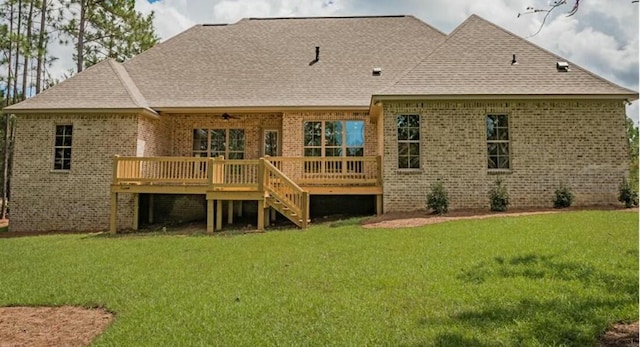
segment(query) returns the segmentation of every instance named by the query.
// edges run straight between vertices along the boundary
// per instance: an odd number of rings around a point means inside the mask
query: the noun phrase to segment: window
[[[398,161],[398,169],[420,169],[420,115],[397,115]]]
[[[222,156],[227,159],[244,159],[245,139],[244,129],[194,129],[193,134],[193,155],[197,157],[215,157]]]
[[[510,169],[509,144],[508,115],[486,115],[486,122],[487,149],[488,157],[488,169]]]
[[[364,121],[310,121],[304,123],[304,156],[313,157],[323,157],[364,156]]]
[[[54,159],[54,170],[70,170],[71,165],[72,145],[72,141],[73,125],[56,125],[55,132]]]

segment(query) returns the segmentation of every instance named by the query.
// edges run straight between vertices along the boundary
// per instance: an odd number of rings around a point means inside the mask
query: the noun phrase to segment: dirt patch
[[[551,214],[569,211],[594,210],[618,210],[623,211],[638,212],[638,209],[627,209],[617,206],[608,206],[575,207],[563,209],[543,208],[511,209],[504,212],[497,212],[484,209],[471,209],[451,211],[444,215],[438,215],[423,210],[419,211],[388,213],[381,216],[371,218],[364,220],[362,224],[364,228],[397,228],[416,227],[420,226],[458,220],[495,218],[544,214]]]
[[[70,306],[60,307],[0,307],[0,347],[29,346],[89,346],[93,340],[107,328],[113,319],[113,314],[103,309],[92,309]]]
[[[600,347],[639,347],[639,326],[638,322],[629,324],[621,323],[614,324],[610,329],[606,331],[600,342]]]

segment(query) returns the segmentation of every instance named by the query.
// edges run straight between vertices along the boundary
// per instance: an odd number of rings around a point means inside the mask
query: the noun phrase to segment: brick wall
[[[109,225],[109,188],[112,178],[113,155],[135,156],[136,151],[137,115],[87,115],[83,116],[71,115],[19,115],[17,121],[11,188],[10,213],[11,231],[74,230],[92,231],[107,230]],[[59,124],[73,124],[73,137],[71,170],[67,172],[53,171],[55,127]],[[120,195],[118,220],[119,228],[127,228],[131,226],[132,216],[132,195]]]
[[[137,147],[136,155],[139,157],[162,156],[167,156],[171,155],[172,134],[171,129],[171,121],[166,117],[162,117],[158,119],[142,116],[138,116]]]
[[[511,171],[502,174],[510,194],[511,207],[540,206],[552,206],[553,192],[561,182],[569,186],[576,195],[575,205],[616,204],[618,184],[627,173],[625,121],[625,109],[621,101],[560,100],[556,101],[414,101],[384,102],[384,212],[422,209],[431,183],[438,179],[442,180],[449,193],[450,209],[489,207],[488,192],[497,175],[487,170],[487,156],[485,116],[491,113],[509,115]],[[397,131],[396,118],[397,114],[419,114],[421,118],[421,170],[397,170]]]

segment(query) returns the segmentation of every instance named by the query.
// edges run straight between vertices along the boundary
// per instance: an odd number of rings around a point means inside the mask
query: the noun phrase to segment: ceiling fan
[[[240,117],[230,115],[226,112],[221,115],[221,116],[224,121],[227,121],[231,119],[240,119]]]

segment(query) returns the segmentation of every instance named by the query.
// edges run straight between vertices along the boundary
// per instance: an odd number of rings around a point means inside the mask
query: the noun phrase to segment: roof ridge
[[[549,54],[556,58],[560,61],[565,61],[570,64],[572,68],[574,67],[591,76],[614,87],[620,88],[633,93],[638,93],[628,88],[615,83],[595,73],[594,73],[587,69],[549,50],[542,47],[537,44],[517,35],[509,30],[502,27],[476,14],[472,14],[465,22],[474,17],[480,20],[485,23],[490,25],[496,28],[509,35],[527,43],[532,46],[541,50],[548,54]]]
[[[122,64],[118,62],[113,59],[109,58],[108,61],[111,68],[114,72],[134,104],[142,108],[149,108],[147,101],[137,87],[135,83],[131,78],[128,73],[126,69]]]
[[[405,17],[413,19],[433,30],[443,35],[444,36],[448,36],[448,35],[439,29],[422,20],[418,18],[413,15],[406,15]]]
[[[414,17],[407,15],[364,15],[362,16],[313,16],[291,17],[251,17],[242,19],[251,20],[289,20],[306,19],[304,20],[311,19],[355,19],[378,18],[393,18]]]
[[[460,28],[468,23],[471,18],[476,15],[472,15],[459,25],[449,34],[448,34],[444,40],[434,47],[432,51],[430,52],[422,59],[413,66],[400,74],[398,76],[394,81],[373,95],[378,95],[385,92],[388,89],[398,84],[402,80],[410,73],[419,66],[430,57],[436,53],[445,43],[449,41]]]
[[[162,42],[160,42],[148,49],[122,63],[124,65],[125,65],[129,62],[136,59],[138,57],[149,54],[148,53],[148,52],[156,50],[157,48],[170,42],[171,41],[173,41],[179,37],[180,37],[198,28],[202,28],[202,25],[194,24],[196,25],[193,25],[189,28],[173,36]]]

